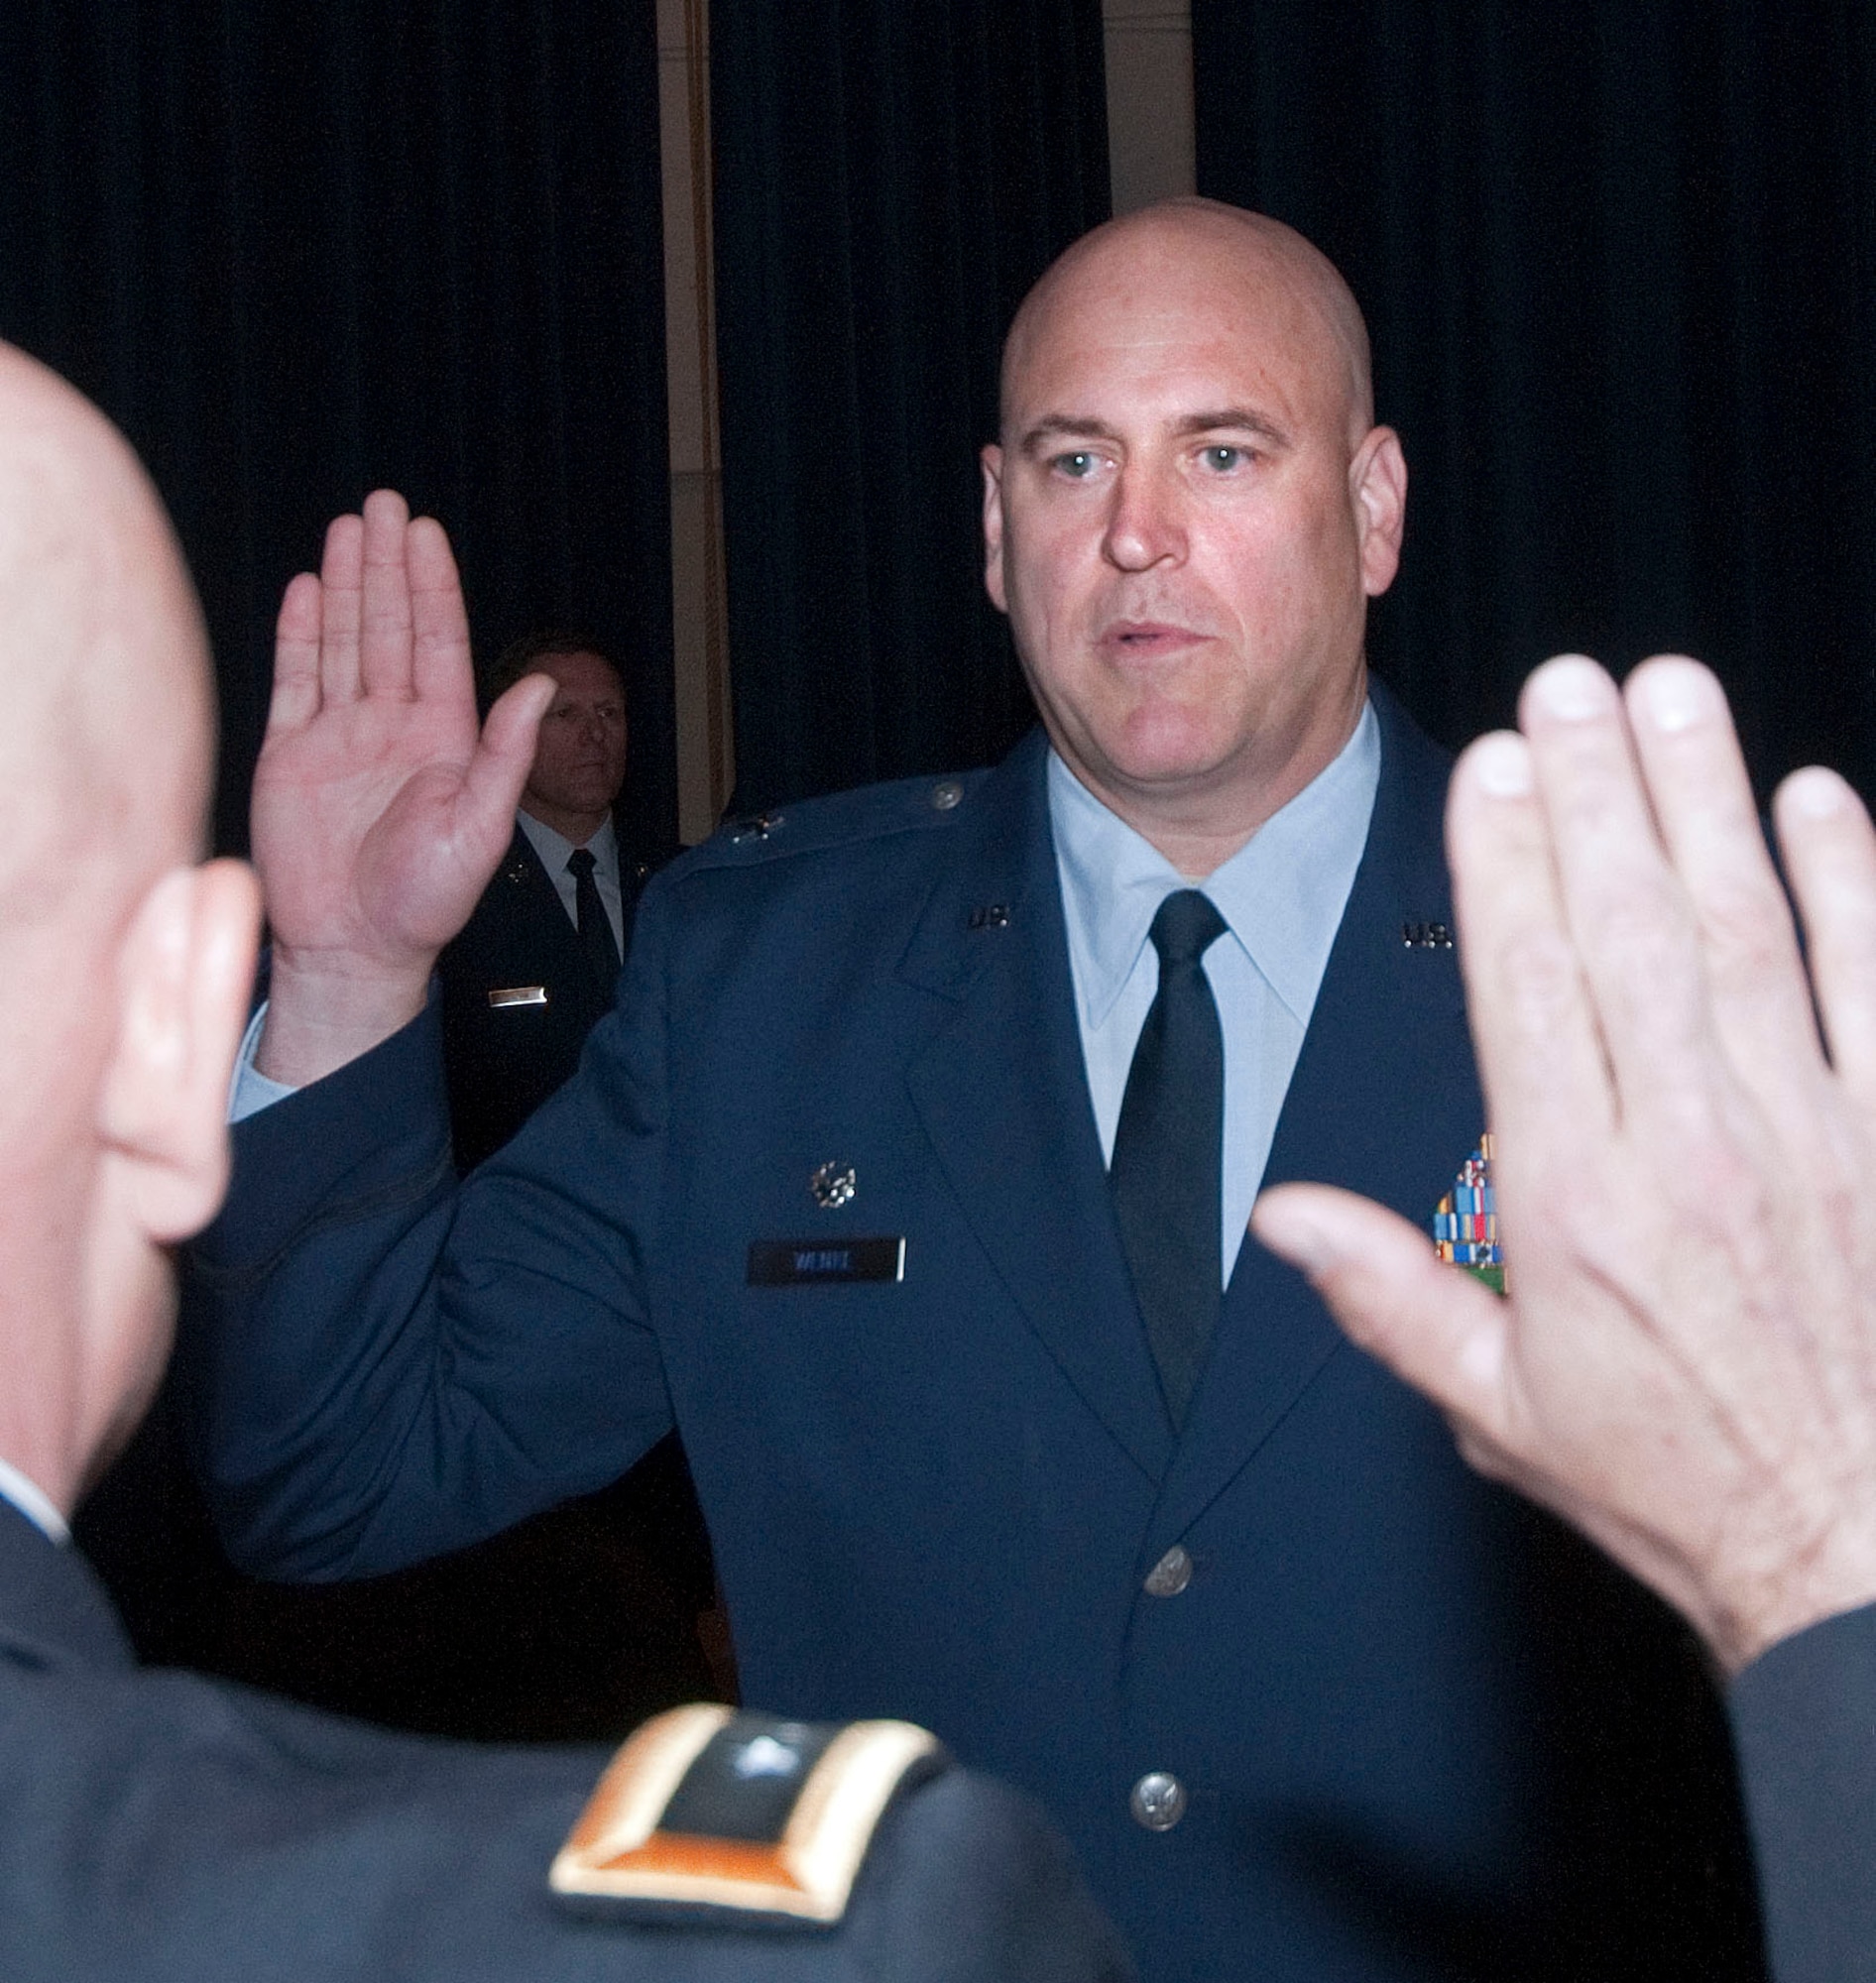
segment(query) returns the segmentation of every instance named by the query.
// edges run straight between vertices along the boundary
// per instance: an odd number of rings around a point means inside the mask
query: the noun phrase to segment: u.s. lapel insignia
[[[1404,948],[1422,950],[1450,950],[1455,947],[1450,926],[1443,922],[1421,920],[1402,922],[1402,940]]]
[[[1491,1179],[1492,1135],[1486,1131],[1463,1167],[1452,1190],[1440,1202],[1432,1220],[1435,1246],[1440,1259],[1464,1267],[1501,1294],[1507,1291],[1505,1260],[1498,1236],[1494,1190]]]
[[[857,1173],[853,1165],[831,1160],[818,1166],[810,1176],[809,1187],[816,1204],[825,1210],[839,1210],[851,1202],[857,1194]]]

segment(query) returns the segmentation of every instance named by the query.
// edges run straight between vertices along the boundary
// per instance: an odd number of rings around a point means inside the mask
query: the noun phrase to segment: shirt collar
[[[551,876],[564,871],[575,844],[554,829],[526,812],[518,810],[516,821]],[[594,856],[596,875],[617,878],[619,868],[617,839],[613,821],[609,816],[586,844]]]
[[[1379,773],[1379,722],[1368,704],[1340,755],[1200,885],[1252,963],[1299,1024],[1307,1024],[1366,837]],[[1048,764],[1048,794],[1070,941],[1089,1027],[1103,1023],[1135,967],[1157,910],[1167,895],[1191,884],[1162,855],[1084,786],[1053,750]]]
[[[54,1542],[62,1546],[70,1543],[70,1530],[64,1516],[39,1485],[17,1467],[0,1458],[0,1495]]]

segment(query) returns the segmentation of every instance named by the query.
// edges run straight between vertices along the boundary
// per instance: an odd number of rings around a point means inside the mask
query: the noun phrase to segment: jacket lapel
[[[522,955],[540,960],[539,965],[560,986],[584,986],[591,994],[591,1016],[596,1017],[612,1004],[617,985],[601,986],[593,976],[593,967],[551,875],[519,824],[493,886],[504,891],[504,929],[522,933]],[[621,860],[621,889],[627,885]],[[631,916],[631,900],[627,900],[627,916]]]
[[[499,885],[509,893],[511,925],[529,929],[529,946],[539,945],[533,953],[547,958],[558,957],[552,973],[563,981],[572,977],[592,987],[600,1009],[610,1002],[615,987],[596,985],[578,933],[561,900],[552,877],[518,823],[507,859],[499,873]]]
[[[1088,1407],[1152,1481],[1162,1479],[1174,1444],[1119,1247],[1085,1075],[1046,799],[1046,745],[1037,731],[971,794],[971,814],[954,829],[967,837],[934,890],[901,966],[901,976],[952,1003],[907,1070],[911,1099],[956,1198],[1006,1290]]]
[[[1336,1184],[1380,1202],[1424,1226],[1485,1124],[1473,1066],[1456,951],[1435,940],[1408,944],[1403,929],[1451,931],[1452,913],[1441,836],[1449,758],[1414,728],[1378,685],[1372,694],[1382,726],[1382,764],[1369,835],[1275,1133],[1264,1183],[1304,1180]],[[1202,1379],[1154,1528],[1170,1539],[1183,1531],[1246,1464],[1324,1366],[1346,1347],[1341,1334],[1302,1276],[1246,1237],[1224,1302],[1212,1359]]]

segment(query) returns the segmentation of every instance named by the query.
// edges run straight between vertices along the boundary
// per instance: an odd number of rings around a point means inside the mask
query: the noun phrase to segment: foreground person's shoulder
[[[928,1731],[895,1719],[820,1725],[702,1704],[668,1711],[641,1727],[616,1754],[554,1861],[548,1881],[558,1904],[578,1916],[706,1936],[741,1934],[751,1975],[958,1979],[1023,1977],[1041,1983],[1108,1983],[1130,1974],[1116,1936],[1093,1903],[1065,1844],[1028,1801],[993,1782],[958,1769]]]

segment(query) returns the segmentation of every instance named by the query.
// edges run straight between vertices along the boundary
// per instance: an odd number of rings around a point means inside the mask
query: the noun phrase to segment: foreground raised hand
[[[463,595],[447,536],[434,520],[410,518],[402,497],[382,490],[328,527],[320,575],[301,573],[287,588],[279,620],[273,699],[253,791],[252,842],[274,940],[269,1015],[256,1063],[262,1073],[296,1086],[316,1079],[377,1044],[420,1011],[435,955],[466,920],[506,850],[552,682],[528,676],[502,697],[479,732]]]
[[[1810,977],[1762,835],[1722,693],[1709,672],[1684,657],[1658,657],[1634,671],[1624,694],[1589,660],[1553,659],[1525,687],[1518,735],[1482,738],[1457,765],[1447,815],[1465,980],[1494,1140],[1493,1174],[1510,1287],[1504,1299],[1435,1257],[1426,1235],[1380,1208],[1328,1188],[1286,1185],[1258,1202],[1253,1231],[1309,1274],[1348,1333],[1444,1408],[1470,1462],[1559,1511],[1689,1616],[1729,1672],[1811,1622],[1876,1599],[1876,834],[1847,784],[1817,767],[1787,779],[1774,806],[1782,859],[1805,924]]]

